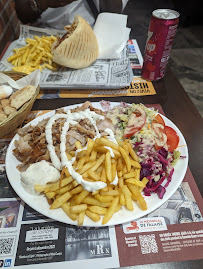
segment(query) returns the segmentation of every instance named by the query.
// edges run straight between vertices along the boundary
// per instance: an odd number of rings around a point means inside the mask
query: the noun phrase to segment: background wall
[[[7,43],[8,41],[12,41],[18,38],[19,32],[19,27],[20,23],[16,15],[15,10],[15,1],[13,0],[0,0],[0,54]]]

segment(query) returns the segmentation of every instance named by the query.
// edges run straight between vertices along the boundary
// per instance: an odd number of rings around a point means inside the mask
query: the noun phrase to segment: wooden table
[[[122,101],[130,103],[159,104],[161,105],[167,117],[176,124],[185,137],[189,151],[189,166],[191,170],[201,194],[203,193],[203,170],[202,166],[203,162],[203,120],[199,113],[191,101],[183,88],[171,70],[167,67],[166,73],[163,79],[153,83],[155,89],[157,94],[152,96],[132,97],[120,97],[98,98],[90,98],[92,102],[101,100],[102,99],[113,101]],[[71,99],[62,98],[60,99],[39,99],[34,103],[33,110],[41,110],[54,109],[73,104],[85,102],[87,99],[83,98]],[[196,260],[192,261],[188,261],[157,264],[138,266],[135,268],[160,269],[164,268],[177,269],[182,268],[187,269],[191,268],[196,269],[203,268],[203,260]],[[143,39],[137,41],[143,53],[144,46]],[[133,268],[132,266],[127,268]]]
[[[101,100],[101,99],[113,101],[122,101],[130,103],[159,104],[161,105],[167,117],[176,124],[185,137],[189,151],[189,166],[191,170],[201,194],[203,194],[203,170],[202,166],[203,162],[203,119],[188,96],[184,89],[174,75],[170,68],[167,68],[166,73],[163,79],[153,83],[155,89],[157,94],[152,96],[132,97],[127,97],[91,98],[90,101],[97,102]],[[85,102],[88,99],[84,98],[70,99],[63,98],[59,99],[46,99],[36,100],[32,110],[53,109],[69,105]],[[196,260],[192,261],[187,261],[156,264],[152,264],[136,266],[136,269],[161,269],[165,268],[170,269],[177,269],[181,268],[188,269],[192,268],[195,269],[203,268],[203,260]],[[138,41],[142,51],[144,47],[142,40],[140,45]],[[135,267],[125,267],[130,269]]]

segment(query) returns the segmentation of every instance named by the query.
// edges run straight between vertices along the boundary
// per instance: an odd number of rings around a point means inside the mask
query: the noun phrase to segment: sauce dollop
[[[60,175],[60,172],[52,165],[44,160],[41,161],[33,164],[31,164],[25,172],[21,172],[21,183],[25,190],[29,193],[33,195],[39,195],[39,193],[35,191],[34,186],[39,184],[41,185],[45,185],[50,182],[50,183],[55,182],[59,179]]]

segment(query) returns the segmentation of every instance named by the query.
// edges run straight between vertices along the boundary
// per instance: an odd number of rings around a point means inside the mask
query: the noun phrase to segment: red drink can
[[[144,59],[142,70],[142,74],[141,76],[145,79],[149,80],[154,81],[161,79],[164,75],[165,70],[167,65],[172,45],[176,32],[179,20],[179,13],[176,11],[168,9],[158,9],[153,11],[149,27],[145,50]]]

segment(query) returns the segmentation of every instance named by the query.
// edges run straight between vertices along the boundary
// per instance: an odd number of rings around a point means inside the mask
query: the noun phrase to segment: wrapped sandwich
[[[96,37],[91,27],[81,16],[77,15],[74,20],[72,25],[65,26],[66,33],[54,43],[52,49],[53,57],[53,61],[58,64],[69,68],[78,69],[85,68],[91,65],[98,57],[99,53],[99,49]]]

